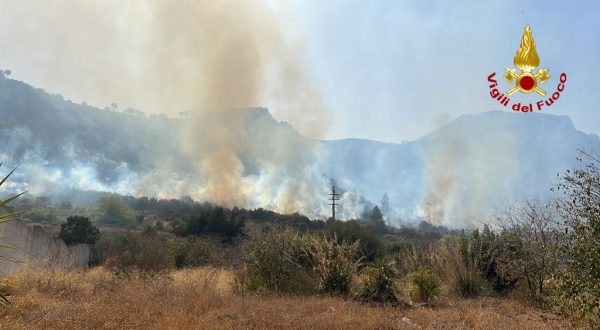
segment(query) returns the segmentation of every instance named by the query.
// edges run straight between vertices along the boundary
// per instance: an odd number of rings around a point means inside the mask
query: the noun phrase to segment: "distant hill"
[[[445,126],[419,139],[399,144],[357,139],[316,141],[304,138],[287,123],[276,121],[265,108],[250,108],[202,116],[207,126],[232,128],[222,123],[237,122],[240,133],[234,150],[243,168],[242,177],[253,184],[252,196],[258,196],[250,206],[268,206],[283,194],[293,193],[306,201],[298,206],[304,214],[326,216],[329,211],[327,195],[331,179],[345,192],[342,198],[342,216],[355,217],[374,204],[379,204],[384,193],[388,194],[391,203],[385,212],[390,222],[422,218],[452,224],[470,224],[489,214],[497,205],[529,197],[547,197],[557,174],[579,165],[576,159],[578,148],[600,151],[600,139],[595,135],[582,133],[575,128],[568,117],[536,113],[487,112],[459,117]],[[21,82],[0,77],[0,158],[10,166],[20,165],[16,175],[17,189],[27,189],[32,194],[61,194],[66,188],[113,191],[125,194],[161,194],[167,197],[191,195],[202,189],[203,179],[198,177],[197,163],[203,161],[188,154],[189,146],[203,142],[187,140],[190,119],[148,116],[136,111],[125,113],[74,103]]]
[[[583,133],[575,129],[569,117],[537,113],[527,114],[504,112],[486,112],[474,115],[464,115],[428,135],[416,140],[400,144],[381,143],[374,141],[351,139],[322,142],[330,157],[322,159],[326,174],[334,174],[337,180],[348,183],[368,199],[376,202],[380,201],[383,193],[387,192],[398,215],[410,216],[416,213],[426,217],[427,212],[425,203],[429,202],[429,207],[444,209],[443,216],[453,218],[461,217],[465,223],[479,221],[478,217],[493,212],[494,208],[526,198],[542,198],[551,197],[550,187],[556,182],[557,174],[581,165],[576,159],[579,149],[600,152],[600,140],[597,135]],[[430,215],[435,218],[436,212]]]

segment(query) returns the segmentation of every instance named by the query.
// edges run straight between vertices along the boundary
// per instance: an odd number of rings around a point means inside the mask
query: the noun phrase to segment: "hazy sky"
[[[486,3],[482,1],[319,1],[315,0],[273,1],[266,3],[285,35],[297,42],[309,77],[320,92],[329,114],[328,128],[323,134],[325,138],[357,137],[394,142],[417,138],[460,115],[502,109],[489,97],[486,77],[492,72],[502,73],[505,67],[511,67],[525,24],[531,25],[542,67],[549,67],[552,78],[543,87],[550,93],[554,91],[561,71],[568,74],[566,89],[557,103],[543,112],[570,116],[577,128],[585,132],[600,133],[600,109],[598,105],[600,61],[600,3],[593,1],[497,1]],[[90,52],[120,59],[134,72],[146,69],[138,63],[148,54],[131,47],[145,42],[136,36],[146,28],[136,20],[144,20],[143,5],[138,1],[98,1],[84,8],[78,0],[27,1],[0,0],[0,68],[13,70],[14,78],[62,95],[77,102],[83,101],[103,107],[115,101],[123,108],[130,106],[149,112],[161,112],[144,103],[143,97],[127,95],[128,89],[94,88],[108,82],[93,82],[102,74],[108,74],[118,84],[121,73],[119,68],[107,67],[86,58]],[[279,118],[277,102],[265,98],[262,105],[268,107]],[[535,103],[541,96],[521,96],[522,101]],[[501,90],[510,89],[508,83],[501,82]]]

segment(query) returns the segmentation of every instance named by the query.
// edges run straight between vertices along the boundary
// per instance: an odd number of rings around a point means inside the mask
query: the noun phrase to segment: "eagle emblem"
[[[549,69],[546,68],[533,72],[539,66],[540,61],[532,34],[530,26],[526,25],[523,34],[520,45],[514,57],[514,64],[521,72],[518,74],[515,69],[506,68],[505,71],[504,79],[515,86],[506,92],[509,96],[518,91],[528,94],[534,91],[545,97],[546,92],[538,86],[545,82],[550,78]]]

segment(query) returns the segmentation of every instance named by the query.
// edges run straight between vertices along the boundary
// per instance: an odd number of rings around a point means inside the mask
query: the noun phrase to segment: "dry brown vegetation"
[[[496,298],[484,298],[469,300],[447,300],[424,306],[402,307],[369,305],[333,297],[317,297],[261,296],[236,293],[233,272],[211,268],[199,268],[188,270],[181,270],[150,277],[137,272],[125,279],[120,279],[100,266],[84,272],[67,273],[59,271],[28,271],[12,275],[7,279],[14,287],[5,288],[10,294],[12,308],[0,312],[0,328],[13,329],[79,329],[83,328],[156,329],[246,328],[279,329],[309,328],[314,329],[352,329],[411,328],[442,329],[471,328],[504,329],[565,329],[575,327],[569,321],[552,314],[512,300]]]

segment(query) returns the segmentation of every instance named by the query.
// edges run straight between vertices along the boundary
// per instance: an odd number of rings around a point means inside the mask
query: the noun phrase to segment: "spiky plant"
[[[397,276],[397,271],[395,267],[394,262],[390,262],[383,259],[377,259],[366,267],[362,276],[362,285],[358,291],[357,298],[364,301],[384,303],[388,302],[392,303],[397,301],[394,281]]]
[[[10,221],[17,219],[20,212],[11,212],[4,214],[0,215],[0,224],[5,222]],[[0,200],[0,207],[3,207],[20,196],[26,192],[21,193],[13,196],[3,200]],[[0,292],[0,305],[4,307],[10,306],[10,302],[2,292]],[[4,177],[0,182],[0,186],[5,183],[5,182],[13,173],[16,170],[14,169]],[[13,259],[5,256],[0,255],[0,260],[4,260],[17,261]],[[0,247],[7,248],[14,248],[5,244],[0,244]],[[0,167],[2,164],[0,161]]]

